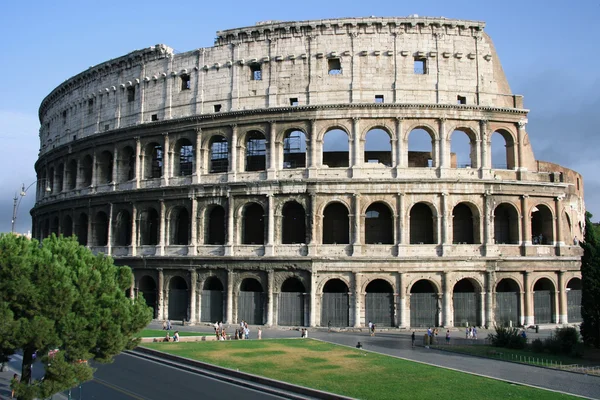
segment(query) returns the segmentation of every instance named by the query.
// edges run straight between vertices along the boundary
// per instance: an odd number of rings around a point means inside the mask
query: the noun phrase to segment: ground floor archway
[[[168,318],[175,320],[186,320],[188,313],[188,301],[189,297],[187,283],[182,277],[177,276],[170,278],[168,297]]]
[[[497,325],[508,326],[512,324],[512,326],[519,326],[520,292],[518,284],[512,279],[507,278],[505,279],[501,279],[496,286],[495,311],[495,321]]]
[[[321,306],[321,326],[345,327],[349,326],[349,288],[341,279],[331,279],[324,285]]]
[[[304,315],[305,313],[306,290],[300,279],[293,277],[291,277],[285,280],[278,295],[278,325],[287,326],[305,326],[305,321]]]
[[[581,279],[577,278],[573,278],[568,282],[566,292],[567,290],[567,318],[569,323],[578,323],[582,322],[581,312],[581,308],[582,288]]]
[[[375,279],[368,284],[366,288],[365,301],[365,320],[373,322],[377,326],[382,326],[389,327],[395,325],[394,318],[394,295],[392,286],[386,281],[382,279]]]
[[[480,320],[481,312],[480,296],[471,280],[467,279],[462,279],[455,284],[453,294],[454,322],[454,326],[482,326],[482,321]]]
[[[262,286],[258,280],[253,278],[245,278],[240,285],[240,291],[238,297],[238,320],[242,320],[252,325],[262,325],[264,322],[263,318],[264,314],[265,300],[265,294]]]
[[[147,305],[153,309],[153,316],[154,318],[158,317],[157,312],[157,286],[155,280],[151,277],[145,274],[140,280],[138,284],[138,288],[139,292],[145,301]]]
[[[553,323],[554,306],[553,298],[555,289],[553,284],[548,278],[541,278],[535,283],[533,296],[534,304],[534,322],[537,324]]]
[[[440,301],[434,285],[428,280],[422,279],[413,284],[410,291],[410,323],[411,327],[429,327],[438,326],[439,314],[441,310],[439,302]]]
[[[223,321],[223,286],[219,278],[214,276],[209,278],[204,282],[201,294],[201,301],[200,320],[203,322],[216,322]]]

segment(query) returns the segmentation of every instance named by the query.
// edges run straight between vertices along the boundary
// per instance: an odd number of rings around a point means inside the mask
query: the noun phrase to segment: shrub
[[[538,353],[542,353],[544,350],[544,343],[539,339],[534,339],[531,344],[531,347],[534,352]]]
[[[579,333],[575,327],[564,327],[560,328],[556,328],[554,335],[558,343],[557,346],[559,346],[559,351],[565,354],[571,353],[576,345],[580,342],[580,338]]]
[[[496,334],[489,334],[488,338],[493,346],[500,347],[510,348],[515,349],[521,349],[525,348],[526,344],[526,338],[522,337],[519,332],[518,328],[511,327],[495,326]]]
[[[544,342],[544,347],[549,353],[554,354],[559,354],[561,351],[561,344],[557,337],[556,336],[552,336],[550,337],[545,339]]]

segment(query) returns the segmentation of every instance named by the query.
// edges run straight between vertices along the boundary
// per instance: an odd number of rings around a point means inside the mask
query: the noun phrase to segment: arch
[[[97,176],[98,184],[107,184],[113,182],[113,155],[110,151],[106,150],[101,152],[97,159]]]
[[[45,219],[42,226],[42,239],[43,239],[50,236],[50,223],[49,219]],[[86,242],[85,244],[87,244]]]
[[[554,243],[553,232],[554,220],[552,212],[546,204],[538,204],[532,208],[531,215],[531,236],[532,244],[537,245],[550,245]]]
[[[266,169],[266,140],[265,136],[261,131],[253,130],[246,133],[245,148],[246,153],[245,156],[245,171],[262,171]]]
[[[128,210],[123,210],[119,211],[116,218],[116,222],[113,233],[114,243],[115,246],[130,246],[132,237],[132,222],[131,215]]]
[[[495,308],[494,312],[495,318],[495,322],[497,325],[508,326],[510,325],[515,326],[519,326],[519,311],[521,307],[520,300],[520,293],[521,289],[517,281],[511,278],[504,278],[497,282],[495,292]]]
[[[158,212],[153,208],[151,207],[144,210],[140,213],[140,219],[139,231],[140,245],[157,245],[159,236],[160,222]]]
[[[211,138],[209,144],[210,153],[209,158],[210,162],[209,171],[211,173],[223,173],[228,171],[229,167],[229,145],[227,140],[224,136],[220,135],[216,135]]]
[[[338,128],[334,128],[327,130],[323,137],[322,164],[331,168],[342,167],[349,167],[349,158],[350,154],[349,149],[349,137],[347,132]]]
[[[92,185],[93,163],[92,157],[89,155],[85,155],[82,160],[81,163],[82,183],[82,187],[88,187]]]
[[[173,172],[173,176],[188,176],[192,175],[193,171],[194,157],[194,147],[192,143],[189,139],[185,138],[180,138],[175,144],[173,153],[176,157],[173,164],[174,171]]]
[[[433,212],[431,206],[424,202],[420,202],[415,204],[411,207],[409,216],[410,220],[410,244],[435,244],[434,235],[435,230]]]
[[[388,167],[392,167],[392,154],[391,135],[387,130],[377,127],[369,130],[366,134],[365,138],[364,159],[364,163],[377,163],[382,164]]]
[[[424,126],[418,126],[409,131],[407,138],[408,147],[407,156],[407,166],[411,168],[419,167],[420,168],[435,167],[436,163],[434,157],[434,150],[435,133],[431,128]]]
[[[243,227],[242,238],[242,244],[249,244],[253,245],[257,244],[261,245],[265,243],[265,234],[264,211],[263,207],[257,203],[249,203],[244,206],[242,214],[242,223]]]
[[[138,285],[139,291],[144,299],[147,305],[153,308],[153,314],[155,318],[157,315],[157,286],[155,280],[151,277],[147,275],[143,275],[139,281]]]
[[[215,276],[210,276],[204,281],[201,293],[201,307],[200,318],[202,322],[217,322],[223,320],[224,298],[224,287],[220,279]]]
[[[96,213],[96,214],[93,226],[94,232],[93,245],[98,246],[105,246],[108,244],[108,240],[109,220],[107,215],[104,211],[100,211]]]
[[[146,145],[144,149],[144,170],[143,179],[154,179],[161,178],[163,174],[163,149],[162,145],[156,142],[151,142]]]
[[[307,242],[306,231],[306,217],[304,207],[296,201],[287,201],[282,208],[282,244],[290,244],[305,243]]]
[[[582,322],[581,310],[582,288],[582,283],[580,278],[574,277],[569,280],[566,287],[567,303],[567,321],[570,323],[578,323]]]
[[[48,174],[48,178],[47,187],[49,188],[49,192],[51,193],[55,193],[57,192],[55,186],[54,188],[55,180],[55,171],[53,167],[50,167],[49,170]]]
[[[392,285],[387,281],[383,279],[374,279],[368,283],[365,289],[365,320],[370,321],[378,326],[395,326],[394,315],[394,291]]]
[[[70,215],[66,215],[63,219],[61,226],[61,231],[64,237],[69,237],[73,235],[73,221]]]
[[[86,246],[87,246],[88,242],[88,215],[85,213],[81,213],[79,216],[76,232],[79,244]]]
[[[345,327],[349,326],[349,288],[342,280],[335,278],[329,280],[324,284],[321,305],[321,326],[328,326]]]
[[[393,244],[394,236],[393,221],[394,223],[392,212],[386,203],[378,202],[373,202],[367,209],[365,213],[365,224],[364,222],[365,240],[365,244]]]
[[[453,292],[453,296],[454,326],[478,326],[482,325],[481,317],[481,299],[476,286],[477,283],[474,284],[472,279],[468,278],[463,278],[454,285]]]
[[[413,284],[410,289],[410,327],[427,327],[438,326],[439,322],[439,314],[441,310],[441,306],[437,291],[436,286],[432,281],[425,279],[420,279]]]
[[[57,174],[56,185],[56,193],[57,191],[59,193],[63,191],[64,187],[63,176],[64,178],[64,164],[62,163],[61,162],[57,168],[56,176]]]
[[[59,220],[58,216],[54,216],[51,220],[51,222],[50,233],[55,235],[58,236],[59,234]]]
[[[303,131],[296,129],[291,129],[284,135],[283,144],[283,162],[282,169],[305,168],[306,166],[306,136]]]
[[[450,147],[451,151],[450,168],[477,168],[476,160],[477,156],[477,136],[471,129],[465,128],[459,128],[452,131],[450,135]]]
[[[169,281],[168,308],[168,318],[175,320],[186,320],[188,315],[189,300],[188,287],[185,279],[179,276],[172,276]]]
[[[305,303],[308,298],[306,294],[306,289],[300,279],[292,276],[286,279],[281,286],[281,290],[278,296],[278,325],[289,326],[305,326]]]
[[[456,205],[453,209],[453,244],[471,244],[480,243],[479,236],[479,220],[476,207],[470,203],[462,202]]]
[[[333,202],[326,206],[323,213],[323,244],[348,244],[350,236],[349,233],[349,214],[348,210],[344,204],[337,202]]]
[[[511,203],[500,203],[494,210],[494,242],[497,244],[519,244],[519,216],[516,208]]]
[[[256,278],[248,277],[243,279],[240,285],[240,288],[238,300],[238,319],[253,325],[263,324],[264,309],[266,301],[264,290],[260,282]]]
[[[74,190],[77,186],[77,175],[78,167],[77,160],[75,159],[71,159],[67,165],[66,177],[67,181],[67,189],[70,190]]]
[[[213,245],[221,245],[225,244],[226,230],[226,217],[225,209],[220,205],[213,205],[207,212],[208,222],[209,223],[205,224],[208,230],[205,235],[206,244]]]
[[[534,313],[534,323],[539,324],[552,323],[555,309],[554,299],[555,285],[550,279],[543,277],[535,282],[533,287]]]
[[[169,243],[175,245],[188,245],[190,241],[190,219],[188,211],[185,207],[175,207],[170,214],[170,231],[169,236],[170,240]]]
[[[131,146],[126,146],[119,151],[117,175],[118,182],[123,183],[135,179],[136,165],[136,159],[135,152]]]
[[[491,158],[492,160],[491,165],[493,169],[515,169],[515,140],[512,134],[508,130],[502,129],[498,129],[492,133],[490,138]]]

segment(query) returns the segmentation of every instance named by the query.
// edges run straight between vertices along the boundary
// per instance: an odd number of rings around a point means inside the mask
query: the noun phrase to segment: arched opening
[[[77,160],[73,159],[71,160],[70,160],[67,166],[66,176],[67,182],[67,186],[68,190],[73,190],[76,188],[77,184],[77,171],[78,167],[77,164]]]
[[[517,211],[514,206],[504,203],[497,206],[494,211],[494,235],[496,244],[519,244],[519,217]]]
[[[92,182],[93,166],[93,161],[91,156],[90,155],[86,155],[82,160],[81,164],[82,182],[82,187],[87,187],[91,186]]]
[[[51,224],[50,233],[55,235],[58,236],[59,234],[59,219],[56,215],[51,221],[52,221]]]
[[[47,218],[43,223],[42,234],[42,239],[43,239],[50,236],[50,222]]]
[[[179,276],[175,276],[170,279],[169,283],[168,306],[168,318],[175,320],[186,320],[188,315],[188,299],[189,297],[187,284],[184,278]]]
[[[520,302],[519,295],[520,289],[518,284],[512,279],[506,278],[501,280],[496,284],[495,307],[495,323],[500,326],[519,326],[519,316]]]
[[[302,205],[295,201],[290,201],[285,203],[282,210],[282,244],[295,244],[306,243],[306,230],[305,211]]]
[[[394,316],[394,299],[393,288],[390,283],[382,279],[374,279],[366,286],[365,305],[365,317],[366,321],[370,321],[376,325],[389,327],[395,325]]]
[[[453,208],[453,244],[475,244],[475,230],[474,226],[476,221],[470,207],[464,203],[460,203]],[[477,231],[478,233],[478,226]]]
[[[264,134],[258,131],[251,131],[247,133],[246,140],[246,162],[245,171],[262,171],[266,169],[266,140]]]
[[[453,292],[454,326],[479,326],[483,324],[480,318],[481,313],[480,296],[471,280],[467,278],[459,280],[455,285]]]
[[[47,186],[50,190],[50,193],[57,193],[57,191],[55,187],[54,188],[55,180],[55,172],[54,168],[50,168],[49,170],[48,177],[48,182]]]
[[[392,156],[391,139],[389,133],[382,129],[376,128],[367,132],[365,139],[364,159],[364,163],[381,164],[391,168],[392,165]]]
[[[349,167],[349,149],[348,134],[344,131],[340,129],[334,129],[325,133],[323,141],[323,146],[322,163],[330,168],[345,167]]]
[[[410,244],[434,244],[434,222],[432,210],[426,203],[417,203],[410,209]]]
[[[377,202],[372,204],[367,208],[365,216],[365,244],[393,244],[393,216],[388,206],[383,203]]]
[[[113,231],[114,243],[115,246],[130,246],[131,242],[132,222],[130,213],[126,210],[121,210],[117,215],[115,227],[115,230]]]
[[[450,140],[451,144],[450,165],[451,168],[476,168],[476,145],[475,136],[471,131],[456,130],[452,132]]]
[[[139,291],[144,299],[147,305],[153,309],[153,315],[156,319],[157,313],[157,286],[155,281],[152,277],[145,275],[140,280],[138,285]]]
[[[537,206],[533,207],[531,215],[531,235],[532,244],[537,245],[549,245],[553,244],[553,225],[554,221],[552,213],[546,205],[538,204]]]
[[[184,138],[177,141],[174,147],[174,153],[176,156],[175,162],[173,164],[174,169],[173,176],[189,176],[193,174],[194,151],[193,146],[190,140]]]
[[[303,131],[297,130],[292,130],[285,135],[283,142],[283,162],[282,169],[305,168],[306,166],[306,137]]]
[[[147,144],[144,151],[144,179],[154,179],[161,178],[163,174],[163,149],[161,145],[155,142]]]
[[[265,243],[265,235],[264,212],[263,207],[256,203],[250,203],[244,207],[242,218],[243,227],[242,244],[261,245]]]
[[[188,210],[184,207],[177,207],[172,210],[170,219],[169,224],[170,231],[169,236],[170,240],[169,243],[173,245],[188,245],[190,236],[190,220]]]
[[[135,179],[136,160],[135,153],[131,146],[126,146],[119,152],[118,165],[118,182],[122,183]]]
[[[495,131],[491,136],[491,165],[493,169],[515,169],[514,143],[512,136],[506,131]]]
[[[211,138],[209,147],[210,149],[210,165],[209,169],[210,173],[222,173],[227,172],[229,167],[228,158],[228,144],[227,139],[223,136],[219,135]]]
[[[289,326],[304,326],[305,301],[306,289],[300,280],[294,276],[286,279],[282,285],[281,290],[278,296],[278,325]]]
[[[140,217],[140,245],[158,245],[159,230],[160,226],[159,216],[157,212],[154,208],[149,208],[141,212]]]
[[[327,205],[323,214],[323,244],[349,244],[349,212],[345,205],[338,203],[332,203]]]
[[[555,288],[553,283],[547,278],[540,278],[535,284],[533,289],[534,305],[534,322],[538,324],[553,323],[554,307],[554,303],[553,301]]]
[[[424,129],[419,128],[411,131],[408,136],[408,167],[415,168],[415,167],[422,168],[432,167],[436,166],[434,162],[433,155],[434,150],[433,145],[434,138],[433,135]]]
[[[57,169],[56,189],[56,192],[59,193],[63,191],[63,186],[64,168],[64,164],[60,163]]]
[[[64,237],[71,237],[73,234],[73,222],[71,216],[67,215],[63,218],[63,221],[61,227],[61,231]]]
[[[340,279],[330,279],[324,284],[321,305],[321,326],[326,326],[345,327],[349,326],[349,290],[347,285]]]
[[[423,279],[414,283],[410,291],[410,323],[411,327],[429,327],[438,326],[438,317],[441,310],[441,306],[435,286],[428,280]]]
[[[567,318],[569,323],[578,323],[582,322],[581,311],[582,288],[582,284],[581,279],[577,278],[572,278],[568,283],[566,288],[567,296]]]
[[[222,283],[219,278],[212,276],[205,281],[202,289],[201,298],[201,309],[200,318],[202,322],[218,322],[223,320],[223,297],[224,288]]]
[[[238,301],[238,320],[242,320],[252,325],[259,325],[263,324],[263,319],[265,303],[265,294],[262,286],[258,280],[253,278],[245,278],[240,285],[240,291]]]
[[[79,244],[86,246],[87,246],[88,242],[88,218],[87,214],[83,213],[81,213],[79,217],[79,222],[77,228],[77,236]]]
[[[107,184],[113,182],[113,156],[111,152],[107,151],[102,151],[97,159],[97,164],[98,172],[97,174],[98,184]]]
[[[94,236],[93,245],[98,246],[106,246],[108,243],[108,236],[109,224],[108,217],[106,213],[101,211],[96,214],[93,229],[94,227]]]
[[[225,215],[225,211],[223,207],[219,205],[214,205],[208,213],[208,231],[205,236],[206,238],[206,244],[213,245],[223,245],[225,242],[226,222]]]

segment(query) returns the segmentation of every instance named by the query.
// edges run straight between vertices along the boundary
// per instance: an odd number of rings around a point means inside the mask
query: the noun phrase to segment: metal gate
[[[238,298],[238,320],[243,320],[249,324],[254,325],[262,325],[263,323],[264,293],[258,292],[251,292],[241,291]]]
[[[537,324],[552,323],[552,292],[545,290],[539,290],[534,292],[534,322]]]
[[[304,294],[300,292],[280,292],[278,298],[278,325],[291,326],[304,326]]]
[[[582,290],[576,290],[570,289],[572,290],[567,291],[567,309],[568,315],[567,313],[568,322],[571,323],[582,322],[581,313],[581,306]]]
[[[169,289],[168,310],[168,318],[175,320],[183,320],[187,319],[188,301],[188,290],[184,289]]]
[[[349,326],[349,295],[346,293],[323,293],[322,300],[321,322],[321,326],[328,326],[328,323],[331,323],[331,326],[341,327],[345,327]]]
[[[411,327],[429,327],[436,326],[437,306],[437,295],[434,293],[411,293],[410,298],[410,323]]]
[[[157,319],[157,313],[156,290],[153,290],[149,291],[142,291],[140,292],[145,301],[147,305],[153,309],[153,317]]]
[[[480,308],[479,305],[479,298],[478,293],[472,292],[455,292],[453,295],[454,317],[454,326],[466,326],[481,325],[478,317]]]
[[[515,292],[496,292],[495,313],[495,324],[502,326],[508,326],[512,320],[512,326],[519,326],[519,293]]]
[[[202,322],[217,322],[223,320],[223,292],[216,290],[202,290],[201,295],[201,312],[200,317]]]
[[[367,321],[371,321],[378,326],[394,326],[394,295],[391,293],[366,293],[366,302],[365,317]]]

